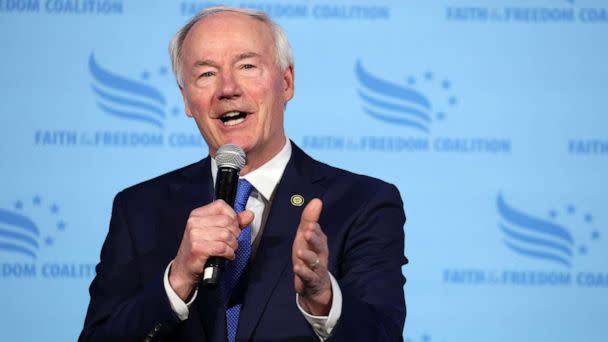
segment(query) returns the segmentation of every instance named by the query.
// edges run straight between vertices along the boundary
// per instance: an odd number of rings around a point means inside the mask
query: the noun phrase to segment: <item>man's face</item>
[[[248,167],[254,169],[269,159],[281,149],[284,143],[283,114],[285,105],[293,96],[293,68],[289,67],[283,71],[278,67],[274,42],[270,27],[258,20],[242,14],[231,12],[224,12],[203,19],[193,26],[186,37],[182,49],[183,76],[184,82],[182,91],[187,115],[194,118],[209,148],[211,156],[215,156],[217,148],[228,143],[236,144],[242,147],[248,156]]]

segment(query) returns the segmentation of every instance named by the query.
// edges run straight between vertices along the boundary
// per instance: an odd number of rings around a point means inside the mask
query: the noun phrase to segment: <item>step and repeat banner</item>
[[[607,341],[608,333],[608,2],[601,0],[454,0],[346,1],[332,0],[258,1],[228,1],[224,4],[265,10],[287,30],[295,55],[296,94],[286,111],[287,136],[315,158],[330,164],[390,181],[400,188],[407,214],[406,253],[411,263],[404,267],[408,313],[404,335],[407,342],[502,341]],[[174,32],[200,9],[217,4],[203,1],[69,0],[0,0],[0,332],[4,341],[74,341],[80,332],[89,298],[87,293],[107,230],[113,196],[123,188],[204,158],[208,150],[192,120],[187,118],[171,69],[166,46]]]

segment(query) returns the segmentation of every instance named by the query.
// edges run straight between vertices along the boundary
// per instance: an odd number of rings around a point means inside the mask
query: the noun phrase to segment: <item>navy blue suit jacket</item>
[[[341,317],[332,334],[330,341],[401,341],[406,311],[403,291],[404,279],[401,269],[405,263],[403,226],[405,219],[401,198],[396,187],[376,179],[334,168],[314,160],[293,144],[293,151],[282,178],[276,189],[268,219],[256,254],[248,267],[242,307],[236,341],[316,341],[317,337],[296,306],[291,257],[291,249],[303,207],[291,205],[291,195],[300,194],[307,200],[319,197],[323,202],[320,224],[328,238],[329,252],[329,270],[339,283],[343,296],[343,304]],[[91,299],[80,341],[225,341],[225,320],[219,290],[211,290],[200,286],[198,296],[190,309],[189,318],[181,323],[173,312],[163,286],[163,274],[168,264],[176,255],[190,211],[213,201],[213,188],[209,157],[199,162],[126,189],[115,197],[109,231],[101,252],[101,259],[96,269],[97,273],[90,287]]]

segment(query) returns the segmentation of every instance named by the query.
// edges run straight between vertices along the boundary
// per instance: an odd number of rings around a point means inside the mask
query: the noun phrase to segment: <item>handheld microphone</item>
[[[215,159],[218,165],[215,188],[215,199],[222,199],[233,208],[234,206],[240,171],[246,164],[246,156],[242,148],[234,144],[227,144],[220,147],[217,151]],[[208,259],[204,267],[202,283],[205,286],[216,286],[219,282],[222,273],[224,268],[225,258],[214,256]]]

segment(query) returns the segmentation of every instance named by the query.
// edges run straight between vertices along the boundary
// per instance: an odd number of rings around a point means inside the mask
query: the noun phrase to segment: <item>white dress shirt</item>
[[[253,243],[261,229],[264,209],[270,204],[270,199],[283,174],[286,166],[291,156],[291,142],[286,137],[286,143],[279,153],[257,169],[242,177],[252,184],[253,188],[245,208],[254,213],[254,219],[251,225],[251,238]],[[327,339],[341,316],[342,302],[342,294],[337,282],[330,273],[330,277],[332,289],[332,305],[328,316],[314,316],[308,313],[300,306],[297,293],[295,300],[298,307],[321,341]],[[167,267],[164,276],[164,287],[173,310],[181,321],[188,319],[190,306],[197,297],[198,290],[196,289],[190,301],[186,303],[177,295],[170,285],[168,276],[173,260]],[[214,184],[217,174],[217,162],[212,157],[211,162],[212,177]]]

